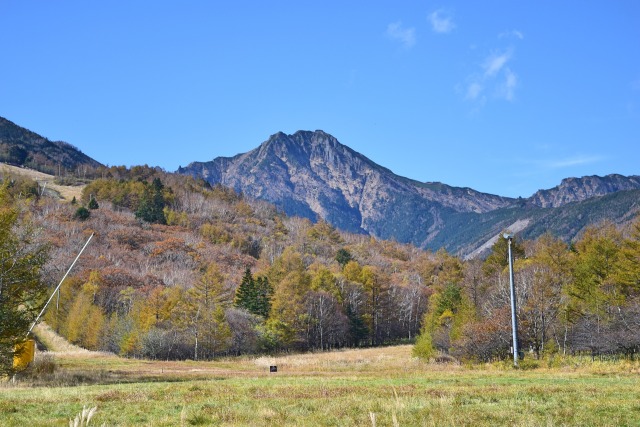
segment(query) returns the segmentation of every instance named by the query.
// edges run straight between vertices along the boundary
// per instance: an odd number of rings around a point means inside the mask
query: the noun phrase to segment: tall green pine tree
[[[270,284],[267,277],[259,276],[256,280],[256,298],[254,310],[254,313],[259,315],[265,318],[268,318],[271,307],[271,297],[273,293],[273,288]]]
[[[234,301],[234,305],[237,307],[246,309],[246,310],[251,312],[252,302],[255,298],[255,282],[250,269],[247,268],[243,277],[242,278],[240,286],[237,288]]]
[[[251,271],[248,267],[243,277],[241,283],[236,292],[234,303],[236,307],[242,308],[253,314],[261,316],[266,319],[269,315],[271,307],[271,297],[273,293],[273,288],[269,283],[267,278],[261,276],[256,279],[253,278]]]
[[[138,208],[135,213],[136,218],[138,218],[150,223],[166,224],[166,218],[164,212],[165,203],[163,194],[164,186],[159,178],[154,178],[151,185],[145,184],[145,192],[140,201]]]

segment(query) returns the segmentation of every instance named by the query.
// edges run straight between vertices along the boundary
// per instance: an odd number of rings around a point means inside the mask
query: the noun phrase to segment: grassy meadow
[[[0,383],[0,426],[64,426],[84,409],[98,407],[89,425],[134,426],[248,425],[253,426],[472,426],[506,425],[537,426],[586,425],[609,426],[640,425],[640,362],[593,362],[585,358],[540,363],[537,368],[514,370],[508,363],[472,366],[426,363],[411,357],[411,345],[381,348],[271,357],[246,357],[223,359],[212,362],[168,362],[123,359],[109,354],[67,351],[53,354],[58,370],[16,381]],[[269,373],[269,365],[277,365],[278,373]],[[40,353],[39,357],[51,360],[51,355]]]
[[[55,183],[56,177],[48,174],[31,169],[18,167],[0,162],[0,173],[8,173],[27,177],[36,181],[42,186],[54,194],[70,202],[74,197],[78,200],[80,200],[82,196],[82,190],[85,185],[72,186],[62,185]]]

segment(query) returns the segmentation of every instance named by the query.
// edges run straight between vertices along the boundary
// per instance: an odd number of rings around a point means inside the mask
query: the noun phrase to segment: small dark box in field
[[[273,365],[271,366],[270,367],[270,372],[273,373],[277,372],[277,366]]]

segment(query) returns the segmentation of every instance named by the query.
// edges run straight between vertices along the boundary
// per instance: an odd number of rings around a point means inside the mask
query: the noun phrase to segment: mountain
[[[528,199],[533,205],[541,207],[559,207],[569,203],[583,201],[598,196],[603,196],[614,192],[640,189],[640,176],[633,176],[627,177],[616,174],[612,174],[604,177],[596,176],[587,176],[580,178],[569,178],[563,179],[560,185],[548,190],[540,190]]]
[[[230,158],[217,158],[210,162],[196,162],[179,169],[178,173],[201,177],[213,184],[220,183],[250,196],[272,202],[290,215],[297,215],[313,219],[322,218],[341,229],[352,232],[367,233],[380,238],[414,243],[423,246],[436,236],[443,224],[443,219],[455,212],[486,212],[511,205],[512,199],[481,193],[468,188],[457,188],[438,183],[422,183],[398,176],[339,142],[332,136],[319,130],[314,132],[300,131],[292,135],[277,133],[253,151]]]
[[[194,162],[177,172],[208,180],[212,184],[222,184],[254,198],[269,201],[287,213],[316,220],[320,218],[345,231],[368,234],[377,238],[394,240],[433,250],[444,248],[452,253],[468,257],[481,255],[503,230],[507,229],[529,239],[533,239],[548,231],[567,241],[574,239],[589,225],[605,220],[620,226],[629,222],[640,212],[640,177],[616,175],[567,178],[554,188],[539,191],[530,197],[514,199],[479,192],[469,188],[458,188],[435,182],[424,183],[399,176],[339,142],[332,135],[319,131],[299,131],[292,135],[276,133],[254,150],[231,157],[219,157],[209,162]],[[52,141],[0,117],[0,161],[53,174],[69,171],[90,171],[102,165],[68,143]]]
[[[271,202],[289,214],[315,219],[322,218],[340,229],[413,244],[424,248],[437,249],[443,247],[454,253],[469,256],[481,254],[502,230],[509,229],[531,239],[549,231],[568,241],[575,237],[587,226],[603,219],[619,224],[629,221],[640,209],[637,202],[640,191],[640,178],[611,175],[604,177],[569,178],[553,189],[539,191],[527,199],[514,199],[483,193],[467,188],[452,187],[442,183],[423,183],[399,176],[339,142],[332,135],[318,131],[301,131],[288,135],[281,132],[273,135],[256,149],[233,157],[220,157],[208,162],[194,162],[176,172],[205,179],[212,184],[222,184],[253,197]]]
[[[513,199],[483,193],[467,188],[458,188],[439,183],[421,183],[397,175],[337,141],[332,135],[319,131],[299,131],[292,135],[277,133],[252,151],[229,158],[219,157],[210,162],[196,162],[179,169],[178,173],[201,177],[211,183],[225,185],[250,196],[272,202],[290,215],[297,215],[313,219],[322,218],[339,228],[347,231],[365,233],[384,239],[392,239],[424,246],[435,237],[443,225],[443,219],[454,213],[463,212],[484,213],[513,204]]]
[[[25,166],[46,173],[59,173],[66,170],[75,172],[78,168],[85,167],[96,168],[102,166],[99,162],[86,155],[70,144],[60,141],[52,141],[17,125],[0,116],[0,162],[4,162],[18,166]]]

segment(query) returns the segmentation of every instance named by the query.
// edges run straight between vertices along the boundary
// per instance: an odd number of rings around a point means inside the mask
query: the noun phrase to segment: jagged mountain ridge
[[[4,162],[18,166],[27,166],[45,173],[51,173],[63,169],[73,171],[82,166],[96,168],[102,166],[102,164],[83,153],[77,148],[65,142],[59,141],[51,141],[0,116],[0,162]]]
[[[205,178],[210,182],[223,184],[256,198],[270,201],[288,213],[316,219],[321,218],[346,231],[367,233],[380,238],[412,243],[435,251],[441,247],[464,257],[478,255],[497,234],[506,229],[516,231],[525,238],[533,239],[548,231],[568,242],[578,236],[585,227],[605,219],[617,225],[623,225],[633,220],[640,211],[640,177],[636,175],[627,177],[618,174],[564,179],[557,187],[539,191],[527,199],[512,199],[478,192],[469,188],[459,188],[440,183],[423,183],[396,175],[346,146],[324,132],[300,131],[291,136],[278,132],[254,150],[230,158],[220,157],[210,162],[195,162],[177,172]],[[47,173],[60,173],[60,167],[77,173],[83,165],[97,167],[102,165],[66,142],[54,142],[0,117],[0,161],[33,168]]]
[[[551,189],[538,191],[527,200],[535,206],[546,208],[551,207],[560,207],[570,203],[583,201],[593,197],[602,196],[620,191],[627,191],[640,189],[640,176],[631,176],[627,177],[619,174],[611,174],[604,177],[596,176],[587,176],[580,178],[566,178],[562,180],[561,184]]]
[[[610,175],[605,177],[566,178],[558,187],[539,191],[527,199],[514,199],[478,192],[469,188],[459,188],[440,183],[422,183],[397,175],[344,145],[323,131],[299,131],[292,135],[278,132],[254,150],[231,157],[219,157],[209,162],[194,162],[177,172],[207,179],[209,183],[229,186],[250,196],[272,202],[290,215],[299,215],[313,219],[322,218],[341,229],[354,232],[364,232],[379,238],[391,239],[433,249],[441,247],[463,255],[472,253],[494,234],[517,223],[523,235],[533,238],[545,231],[553,231],[553,224],[557,224],[559,236],[570,240],[585,227],[582,217],[597,218],[582,212],[601,209],[594,198],[617,192],[640,189],[640,181],[637,176]],[[638,209],[631,196],[626,204],[619,204],[618,211],[609,212],[614,223],[626,222]],[[580,227],[570,227],[572,221],[579,223]],[[557,210],[568,205],[577,205],[567,209]]]
[[[314,219],[319,217],[344,230],[371,234],[377,237],[414,243],[423,246],[436,236],[443,224],[444,218],[454,212],[472,212],[481,213],[508,206],[513,203],[513,199],[478,192],[469,188],[458,188],[439,183],[421,183],[397,175],[337,141],[334,137],[322,131],[301,131],[289,136],[281,132],[273,135],[256,149],[230,158],[220,157],[210,162],[194,162],[177,172],[204,178],[210,183],[228,186],[251,196],[272,202],[291,215],[298,215]]]

